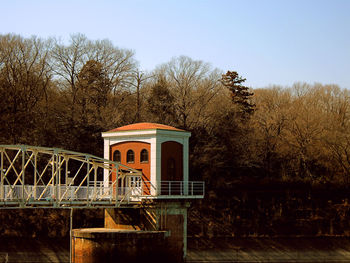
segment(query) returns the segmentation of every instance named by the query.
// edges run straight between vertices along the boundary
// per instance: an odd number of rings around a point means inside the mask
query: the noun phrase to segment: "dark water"
[[[195,242],[192,240],[188,243],[189,247],[187,253],[187,263],[227,263],[231,262],[252,263],[262,262],[281,263],[289,263],[293,262],[302,263],[315,263],[319,262],[330,263],[343,263],[350,262],[350,239],[343,237],[324,237],[322,238],[273,238],[275,239],[266,238],[218,239],[207,241]],[[4,238],[0,239],[0,263],[4,262],[8,263],[16,262],[20,263],[39,262],[69,262],[69,239],[26,239],[18,237],[19,238]]]

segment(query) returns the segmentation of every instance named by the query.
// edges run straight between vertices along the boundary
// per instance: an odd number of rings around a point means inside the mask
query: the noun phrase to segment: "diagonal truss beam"
[[[102,205],[120,206],[120,204],[125,198],[126,189],[120,190],[121,187],[125,187],[122,182],[126,176],[141,176],[141,172],[137,170],[115,162],[88,154],[81,153],[55,148],[40,147],[25,145],[0,145],[0,166],[1,170],[0,191],[0,208],[4,206],[25,207],[36,205],[43,205],[56,207],[65,206],[81,206],[79,207]]]

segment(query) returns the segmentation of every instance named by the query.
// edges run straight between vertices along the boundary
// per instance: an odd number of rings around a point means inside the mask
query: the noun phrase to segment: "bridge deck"
[[[145,187],[150,183],[146,182],[139,187],[119,187],[117,191],[113,186],[107,187],[102,186],[98,187],[55,185],[44,186],[24,185],[17,185],[13,186],[9,185],[3,185],[1,189],[0,208],[5,207],[9,208],[20,207],[104,207],[119,206],[140,205],[144,199],[188,199],[203,198],[202,182],[188,182],[189,189],[185,192],[183,187],[184,183],[177,181],[168,182],[164,182],[160,194],[155,196],[147,193],[149,188]]]

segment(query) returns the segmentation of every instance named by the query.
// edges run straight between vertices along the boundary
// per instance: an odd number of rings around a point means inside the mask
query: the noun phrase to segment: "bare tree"
[[[78,75],[84,65],[88,60],[87,51],[88,39],[84,35],[79,34],[71,36],[71,42],[69,46],[66,46],[58,41],[59,40],[54,40],[54,46],[51,53],[52,59],[52,67],[54,71],[60,80],[60,84],[67,90],[69,90],[71,95],[72,105],[74,105],[76,101],[77,91],[78,89],[77,85],[78,79]]]
[[[132,121],[133,122],[140,122],[142,119],[141,110],[142,106],[142,102],[145,101],[145,95],[143,91],[144,84],[149,80],[155,77],[151,74],[148,74],[137,69],[133,71],[132,71],[129,78],[128,79],[125,83],[129,88],[131,92],[129,93],[132,95],[136,95],[136,111],[135,116]]]
[[[70,43],[67,47],[56,39],[53,50],[52,48],[53,66],[58,77],[59,76],[61,85],[68,91],[71,98],[66,98],[71,100],[71,107],[72,119],[74,115],[74,109],[77,97],[79,86],[79,74],[88,61],[95,61],[101,64],[110,84],[111,90],[115,94],[122,90],[128,89],[129,88],[128,84],[131,77],[131,72],[135,71],[136,65],[132,51],[117,48],[112,45],[110,41],[106,40],[98,41],[90,41],[83,35],[77,34],[71,36]]]
[[[284,149],[286,130],[288,123],[289,114],[288,112],[291,102],[291,97],[290,92],[279,87],[270,87],[272,88],[255,90],[254,102],[256,105],[256,110],[252,122],[254,127],[256,146],[255,144],[257,156],[261,156],[261,162],[266,172],[270,175],[273,173],[274,163],[278,162],[278,156],[282,157],[285,153]]]
[[[188,57],[182,56],[173,59],[168,63],[162,65],[156,70],[155,75],[162,76],[168,82],[171,95],[174,97],[174,105],[179,124],[179,125],[185,129],[190,128],[201,122],[206,121],[208,113],[206,110],[208,105],[212,102],[214,98],[219,92],[222,87],[219,81],[220,75],[218,70],[211,70],[210,65],[201,61],[195,61]]]
[[[347,185],[349,185],[350,175],[350,98],[350,94],[348,90],[341,90],[337,85],[329,85],[323,86],[319,85],[318,93],[317,95],[320,99],[320,105],[326,114],[327,118],[324,122],[326,132],[324,135],[323,140],[329,153],[328,154],[332,163],[331,162],[330,169],[334,172],[332,173]]]
[[[18,127],[18,123],[25,121],[25,123],[33,123],[33,114],[39,101],[46,97],[47,89],[51,81],[51,72],[48,63],[48,48],[45,42],[35,37],[28,39],[24,39],[15,35],[0,36],[0,80],[0,92],[2,99],[2,113],[1,117],[6,118],[6,122],[10,130],[11,142],[16,143],[25,139],[21,138],[23,133],[31,131],[33,129],[27,130]]]

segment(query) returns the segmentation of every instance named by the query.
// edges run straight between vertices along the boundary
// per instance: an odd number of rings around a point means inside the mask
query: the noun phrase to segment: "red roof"
[[[109,132],[123,131],[138,130],[142,130],[159,129],[166,130],[181,131],[185,131],[171,126],[155,123],[148,123],[144,122],[146,123],[137,123],[124,126],[113,129],[108,131]]]

